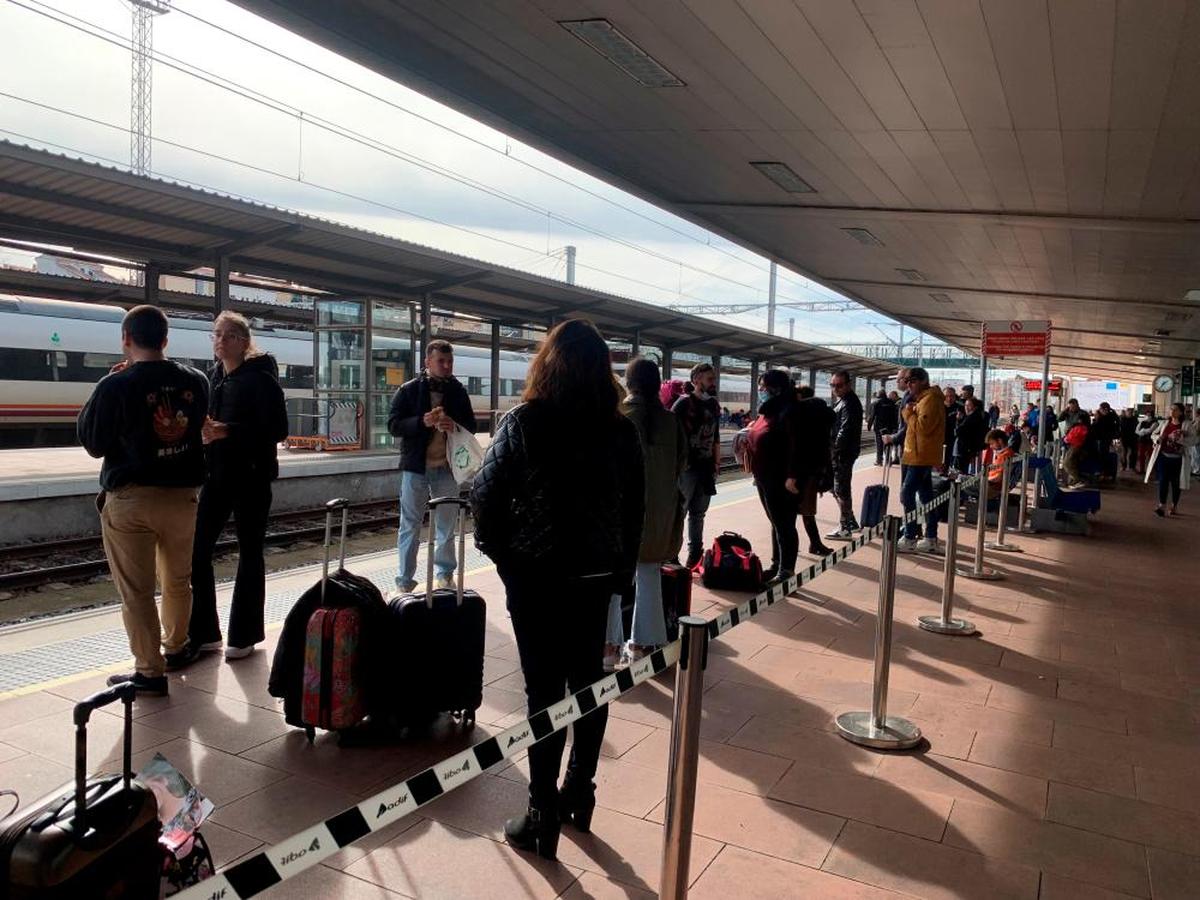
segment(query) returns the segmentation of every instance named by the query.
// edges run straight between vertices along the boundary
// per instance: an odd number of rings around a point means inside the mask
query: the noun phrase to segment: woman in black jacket
[[[193,603],[189,631],[189,656],[221,648],[221,632],[217,615],[213,558],[214,547],[231,514],[235,516],[238,562],[225,651],[227,661],[247,657],[264,637],[265,568],[264,541],[272,496],[271,483],[278,475],[276,447],[288,434],[287,412],[274,357],[256,350],[247,320],[239,314],[226,311],[217,316],[212,334],[217,362],[210,372],[209,413],[201,433],[206,447],[207,478],[199,496],[192,562]]]
[[[621,412],[608,349],[596,328],[584,320],[571,320],[554,327],[531,364],[522,403],[504,417],[474,480],[471,495],[477,546],[494,560],[503,583],[526,684],[528,708],[531,715],[602,678],[608,600],[631,584],[638,557],[644,514],[644,474],[642,453],[636,428]],[[562,729],[529,747],[530,795],[527,814],[506,823],[506,838],[515,847],[555,859],[561,820],[587,832],[595,803],[594,778],[607,719],[607,706],[602,705],[574,723],[574,742],[561,792],[555,787],[566,739]]]

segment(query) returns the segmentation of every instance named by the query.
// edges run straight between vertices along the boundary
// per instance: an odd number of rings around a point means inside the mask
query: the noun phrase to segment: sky
[[[565,278],[564,246],[577,246],[577,283],[656,304],[765,303],[768,295],[768,260],[221,0],[173,0],[172,11],[154,19],[152,174],[363,228],[548,277]],[[131,10],[126,0],[0,0],[0,34],[5,36],[0,62],[0,138],[128,168],[129,156]],[[775,333],[786,335],[792,317],[797,339],[819,344],[898,338],[899,327],[876,311],[810,312],[779,308]],[[838,295],[780,267],[778,302],[836,299]],[[732,317],[738,324],[766,331],[766,309]],[[25,264],[1,249],[0,259]]]

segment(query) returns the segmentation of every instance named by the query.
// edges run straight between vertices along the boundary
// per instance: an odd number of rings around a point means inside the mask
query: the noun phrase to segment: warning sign
[[[981,354],[988,357],[1005,356],[1043,356],[1049,351],[1050,345],[1051,322],[1042,320],[1013,320],[1011,321],[985,321],[982,327]]]

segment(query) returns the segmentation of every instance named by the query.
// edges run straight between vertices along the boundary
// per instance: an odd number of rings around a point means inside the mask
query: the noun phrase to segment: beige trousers
[[[186,645],[192,601],[190,580],[192,548],[196,519],[198,488],[155,487],[130,485],[107,493],[101,515],[103,540],[111,572],[122,601],[123,618],[137,672],[149,677],[161,676],[165,672],[163,652],[178,653]],[[156,573],[162,589],[161,618],[155,603]]]

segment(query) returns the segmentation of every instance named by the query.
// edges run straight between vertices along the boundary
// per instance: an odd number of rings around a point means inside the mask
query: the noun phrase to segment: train
[[[126,311],[119,306],[0,295],[0,449],[76,445],[75,419],[95,384],[121,357],[120,323]],[[255,329],[255,343],[278,360],[281,385],[291,405],[314,398],[313,335],[306,331],[268,327]],[[167,355],[206,372],[212,363],[210,319],[171,316]],[[372,394],[390,394],[403,379],[411,376],[409,340],[376,334],[373,338]],[[490,406],[490,349],[458,344],[455,349],[455,374],[465,385],[484,428]],[[515,405],[523,391],[531,354],[501,350],[500,375],[500,413]],[[343,389],[361,390],[361,351],[346,346],[332,376]],[[749,377],[730,373],[721,378],[720,402],[731,409],[743,409],[749,404]],[[372,402],[376,432],[381,432],[387,406]],[[623,360],[614,366],[623,371]]]

